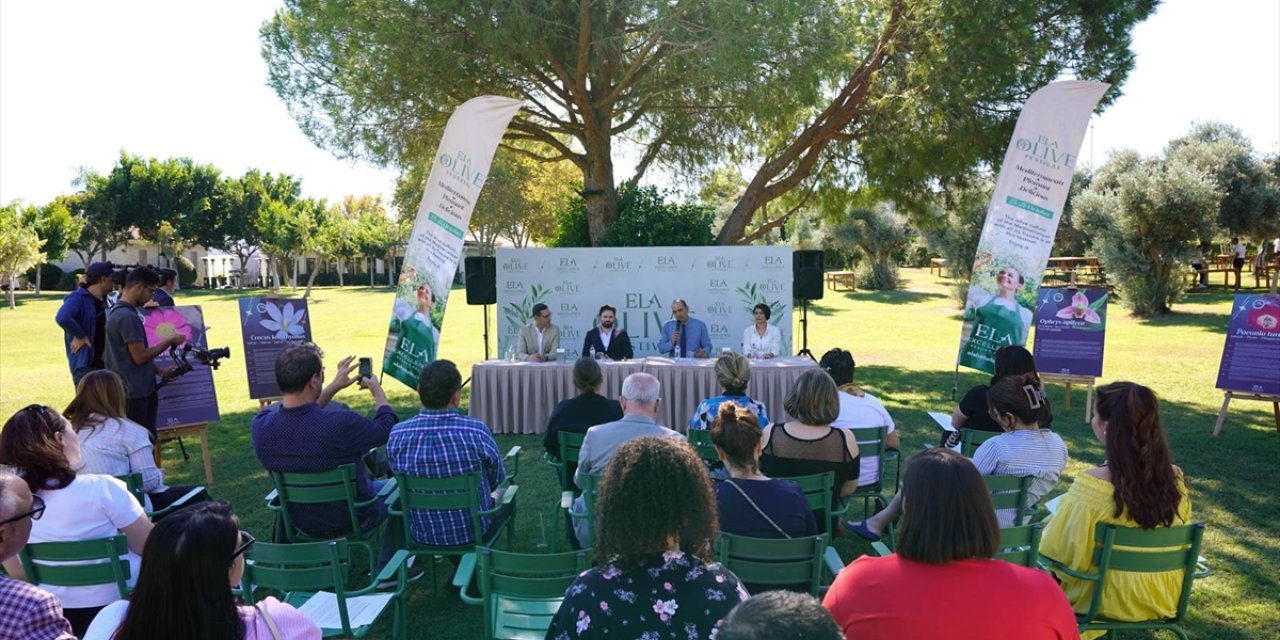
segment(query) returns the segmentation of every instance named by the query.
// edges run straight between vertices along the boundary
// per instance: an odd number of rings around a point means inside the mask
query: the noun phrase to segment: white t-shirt
[[[82,541],[109,537],[119,534],[120,530],[146,517],[142,507],[127,490],[123,482],[109,476],[93,474],[79,474],[73,482],[63,489],[37,491],[46,504],[46,509],[41,519],[33,521],[29,543]],[[82,587],[65,587],[42,584],[38,586],[56,595],[64,608],[85,608],[102,606],[121,599],[115,583]],[[140,557],[131,551],[126,556],[130,566],[129,586],[133,586],[138,574]]]
[[[888,426],[886,434],[895,432],[895,425],[890,415],[882,404],[873,395],[865,393],[861,398],[844,391],[839,391],[838,395],[840,407],[838,419],[829,426],[834,428],[851,429],[862,429]],[[880,477],[880,456],[869,456],[860,458],[860,475],[858,479],[858,486],[865,486],[875,483]]]
[[[1243,259],[1246,257],[1246,246],[1242,243],[1238,243],[1233,246],[1236,258]]]

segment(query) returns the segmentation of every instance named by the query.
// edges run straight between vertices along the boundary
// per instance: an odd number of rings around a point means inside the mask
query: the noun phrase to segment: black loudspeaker
[[[468,305],[487,305],[496,303],[496,258],[481,256],[467,256],[464,261],[466,293],[466,301]]]
[[[816,250],[798,250],[793,252],[793,297],[802,300],[819,300],[823,298],[824,290],[823,276],[824,272],[823,252]]]

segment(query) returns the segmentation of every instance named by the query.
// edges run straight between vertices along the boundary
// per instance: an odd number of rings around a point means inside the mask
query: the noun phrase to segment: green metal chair
[[[206,489],[202,485],[193,488],[181,497],[163,509],[145,512],[150,520],[157,520],[184,506]],[[130,474],[114,476],[125,483],[127,489],[138,501],[140,505],[147,506],[147,495],[143,490],[143,479],[141,473],[136,472]]]
[[[335,627],[322,626],[323,637],[343,636],[360,638],[368,634],[390,605],[394,615],[392,637],[401,640],[407,637],[407,620],[404,598],[407,582],[408,552],[400,549],[366,587],[350,590],[346,584],[352,561],[352,542],[345,540],[332,540],[323,542],[284,544],[258,542],[247,551],[241,591],[246,603],[252,605],[258,592],[268,590],[281,593],[283,601],[306,613],[306,604],[321,591],[334,595],[340,624]],[[353,624],[350,610],[353,603],[376,608],[373,621],[362,625]],[[379,582],[396,580],[396,587],[388,600],[376,592]],[[373,556],[366,558],[372,564]]]
[[[1095,528],[1092,564],[1096,570],[1092,572],[1077,571],[1045,556],[1045,564],[1055,572],[1096,583],[1086,614],[1076,614],[1080,631],[1105,630],[1109,638],[1113,631],[1132,630],[1170,630],[1184,640],[1189,638],[1182,627],[1188,608],[1193,579],[1207,575],[1208,569],[1200,564],[1199,557],[1205,523],[1197,522],[1181,526],[1155,528],[1150,530],[1100,523]],[[1183,570],[1182,583],[1175,616],[1145,621],[1119,621],[1100,616],[1109,571],[1121,571],[1143,573],[1156,573]]]
[[[781,478],[798,484],[808,500],[820,527],[830,530],[834,519],[844,515],[848,512],[848,505],[843,503],[838,508],[831,506],[836,503],[833,499],[835,490],[834,483],[834,472],[824,472],[826,473],[804,476]]]
[[[557,436],[560,448],[560,460],[556,460],[549,455],[544,453],[544,462],[556,469],[562,491],[561,497],[555,508],[552,519],[553,524],[552,541],[550,545],[552,550],[558,550],[561,538],[560,529],[563,512],[568,509],[576,493],[577,488],[573,479],[573,472],[579,459],[580,450],[586,435],[572,432],[558,431]],[[574,463],[572,469],[569,463]]]
[[[19,556],[28,583],[67,587],[74,587],[115,584],[122,600],[128,599],[131,589],[127,584],[131,576],[129,563],[125,557],[129,550],[126,536],[122,534],[110,537],[83,541],[31,543],[21,549]],[[77,563],[70,565],[45,563]]]
[[[354,463],[348,463],[329,471],[310,473],[272,471],[271,476],[275,486],[275,499],[269,499],[267,506],[276,514],[276,540],[288,543],[322,541],[335,537],[342,537],[370,548],[370,541],[376,539],[386,521],[367,528],[362,527],[360,511],[388,500],[396,487],[395,480],[389,481],[372,497],[366,500],[357,500],[357,488]],[[315,504],[326,504],[345,503],[348,516],[348,533],[344,536],[319,536],[301,531],[295,526],[289,509],[290,505]]]
[[[710,431],[701,429],[689,429],[687,433],[688,439],[701,459],[708,464],[717,464],[721,462],[713,444]]]
[[[995,432],[963,428],[960,429],[961,447],[961,452],[965,457],[972,458],[976,450],[983,442],[1001,434],[1000,432]]]
[[[1031,476],[982,476],[991,494],[992,504],[996,510],[1009,509],[1015,510],[1014,526],[1022,526],[1027,519],[1028,515],[1027,503],[1030,486],[1035,478]]]
[[[579,514],[573,510],[573,496],[563,496],[562,506],[569,515],[571,521],[585,521],[585,541],[579,540],[583,547],[593,547],[594,535],[594,527],[596,496],[596,490],[601,478],[600,476],[589,474],[580,474],[579,479],[585,511]]]
[[[879,456],[879,468],[877,477],[874,483],[859,487],[851,494],[845,496],[845,500],[861,499],[863,503],[863,517],[867,517],[869,503],[875,503],[877,511],[886,508],[891,497],[885,494],[884,472],[886,461],[898,459],[896,450],[886,449],[885,443],[888,433],[888,426],[872,428],[851,429],[847,430],[857,438],[860,458]],[[892,487],[897,487],[900,465],[895,465],[895,475]]]
[[[722,533],[718,542],[718,561],[731,571],[742,581],[758,588],[789,588],[804,584],[809,594],[817,597],[830,585],[824,574],[824,570],[833,578],[844,566],[835,549],[828,545],[828,534],[788,539],[755,538]]]
[[[1039,543],[1043,529],[1043,523],[1004,528],[1000,529],[1000,545],[995,557],[1017,565],[1033,568],[1040,569]]]
[[[465,557],[472,554],[477,546],[491,544],[505,530],[507,537],[507,546],[511,548],[515,527],[514,503],[519,487],[513,484],[501,487],[504,491],[498,503],[491,509],[481,509],[482,500],[481,487],[482,471],[446,478],[422,478],[395,473],[397,488],[390,501],[389,513],[403,525],[406,548],[411,555],[422,558],[431,564],[433,588],[437,583],[435,556]],[[463,510],[468,511],[473,544],[447,546],[430,545],[416,540],[412,528],[412,511],[438,511],[442,510]],[[512,513],[508,520],[486,540],[481,518],[497,514],[505,505],[512,505]],[[518,455],[519,447],[514,447],[507,455],[508,461]]]
[[[591,549],[551,554],[524,554],[500,551],[483,546],[477,547],[475,555],[466,556],[455,573],[453,583],[459,590],[463,601],[473,605],[484,605],[483,640],[542,640],[560,606],[566,591],[580,573],[591,565]],[[467,595],[466,587],[475,576],[481,597],[477,599]]]

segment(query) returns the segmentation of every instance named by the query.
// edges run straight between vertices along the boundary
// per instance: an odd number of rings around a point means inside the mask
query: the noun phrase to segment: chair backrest
[[[594,537],[596,502],[596,493],[601,477],[593,474],[579,474],[579,485],[582,492],[581,496],[585,507],[585,514],[573,514],[573,520],[581,519],[585,521],[585,538],[579,541],[588,548],[594,544]]]
[[[781,478],[795,483],[799,485],[814,512],[815,518],[820,527],[829,520],[833,496],[834,472],[826,472],[819,474]]]
[[[359,506],[354,463],[348,463],[329,471],[309,473],[272,471],[271,475],[281,502],[286,537],[293,542],[297,530],[293,524],[289,506],[299,504],[316,504],[345,503],[348,511],[350,531],[357,535],[361,530],[358,510]]]
[[[722,533],[718,544],[718,560],[744,582],[757,587],[791,587],[804,584],[811,595],[818,597],[823,568],[823,558],[827,545],[827,534],[789,539],[777,539],[755,538]]]
[[[719,463],[720,459],[713,444],[710,430],[698,429],[690,429],[687,434],[690,442],[701,459],[709,463]]]
[[[128,552],[127,539],[124,535],[82,541],[33,543],[28,544],[18,553],[28,582],[58,586],[69,587],[115,584],[122,599],[127,599],[130,592],[127,582],[131,576],[129,563],[124,557]],[[45,563],[75,563],[71,564],[49,564]]]
[[[557,433],[560,449],[560,461],[577,463],[580,456],[580,450],[586,434],[560,430]]]
[[[1031,568],[1039,568],[1039,545],[1043,527],[1042,522],[1028,525],[1003,528],[1000,531],[1000,543],[995,558],[1019,565]]]
[[[425,478],[406,475],[398,472],[394,474],[396,480],[399,496],[397,511],[402,511],[407,515],[402,518],[407,549],[425,549],[431,547],[415,541],[412,529],[412,511],[439,511],[464,510],[468,512],[474,541],[481,541],[484,532],[481,519],[482,498],[481,493],[481,472],[477,471],[447,478]]]
[[[281,544],[257,542],[246,553],[245,569],[242,578],[242,593],[246,603],[253,604],[257,590],[270,590],[282,593],[328,591],[335,594],[344,635],[352,635],[347,603],[346,577],[351,565],[350,543],[345,540],[332,540],[323,542]]]
[[[961,454],[971,459],[977,449],[984,441],[1001,434],[997,432],[960,428],[961,448]]]
[[[124,482],[129,493],[133,495],[140,505],[146,506],[146,494],[143,490],[143,481],[142,474],[138,472],[128,474],[113,476]]]
[[[996,510],[1009,509],[1015,509],[1014,526],[1021,526],[1026,518],[1029,488],[1034,480],[1034,476],[982,476],[991,495],[993,506]]]
[[[1099,522],[1095,529],[1093,563],[1098,569],[1098,585],[1095,589],[1085,620],[1092,620],[1097,614],[1104,592],[1109,570],[1139,573],[1154,573],[1180,570],[1184,571],[1175,621],[1180,623],[1185,617],[1204,532],[1204,522],[1195,522],[1187,525],[1155,528],[1148,530]]]
[[[885,441],[888,431],[888,426],[880,426],[880,427],[851,429],[847,431],[855,437],[858,446],[860,459],[865,460],[875,456],[878,461],[875,479],[872,490],[878,491],[881,485],[884,463]]]
[[[570,552],[546,554],[525,554],[500,551],[484,546],[477,548],[477,585],[484,600],[485,631],[484,638],[543,638],[557,611],[566,591],[579,575],[591,565],[591,549]]]

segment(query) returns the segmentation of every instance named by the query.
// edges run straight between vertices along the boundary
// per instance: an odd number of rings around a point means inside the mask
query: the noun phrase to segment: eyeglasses
[[[231,558],[234,562],[235,558],[243,554],[256,543],[256,539],[251,534],[246,531],[241,530],[239,533],[243,541],[237,547],[233,553]]]
[[[3,525],[19,521],[25,518],[29,517],[33,520],[40,520],[46,508],[45,502],[40,496],[33,495],[32,503],[33,507],[31,511],[8,519],[0,522],[0,525]]]

